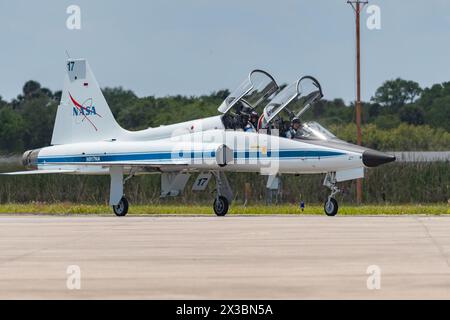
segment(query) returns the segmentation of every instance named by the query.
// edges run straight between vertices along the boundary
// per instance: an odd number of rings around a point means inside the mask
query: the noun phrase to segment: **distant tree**
[[[117,87],[113,88],[107,88],[101,89],[114,115],[117,117],[121,111],[128,107],[131,107],[138,99],[134,92],[130,90],[126,90],[121,87]]]
[[[17,98],[12,100],[11,103],[11,107],[15,110],[19,108],[20,106],[20,105],[24,99],[24,96],[20,95],[18,95]]]
[[[413,125],[420,125],[424,124],[425,120],[424,119],[424,113],[421,107],[418,106],[413,104],[403,106],[400,110],[399,116],[401,121]]]
[[[450,94],[432,101],[434,102],[425,109],[425,117],[426,123],[434,127],[440,127],[445,129],[450,132]]]
[[[24,130],[24,122],[20,114],[9,107],[5,107],[0,109],[0,149],[4,152],[21,152],[23,147],[23,142],[22,138]]]
[[[57,104],[49,98],[41,95],[37,97],[24,99],[19,108],[21,114],[24,121],[24,129],[23,136],[24,146],[27,148],[35,148],[50,145],[56,113]]]
[[[374,119],[379,116],[381,107],[381,105],[377,103],[373,103],[368,105],[368,114],[370,119]]]
[[[325,107],[325,101],[320,101],[316,103],[312,109],[312,112],[315,119],[317,119],[323,116],[325,112],[326,108]]]
[[[385,151],[444,151],[449,150],[450,144],[450,133],[441,128],[433,128],[426,125],[419,126],[409,125],[404,122],[390,129],[382,129],[373,124],[363,125],[363,145],[370,148]],[[355,136],[356,126],[354,123],[342,125],[330,125],[329,130],[345,141],[356,143],[356,134]]]
[[[348,123],[352,121],[354,106],[347,106],[343,99],[335,99],[331,101],[324,99],[314,105],[310,109],[304,116],[305,120],[310,120],[317,121],[322,124],[326,126],[331,124],[342,123]]]
[[[51,90],[47,88],[41,88],[39,91],[39,93],[44,95],[50,98],[53,98],[53,94]]]
[[[422,90],[417,82],[404,80],[398,77],[397,79],[384,82],[382,86],[377,89],[375,94],[371,100],[376,103],[378,103],[383,106],[390,107],[399,108],[408,103],[413,103],[421,94]]]
[[[229,90],[225,89],[226,90],[220,90],[211,94],[211,96],[219,99],[224,100],[229,96],[231,92]]]
[[[129,130],[136,130],[145,129],[153,125],[152,120],[154,118],[152,110],[154,109],[155,103],[155,99],[152,97],[148,97],[144,99],[140,99],[135,103],[128,105],[120,110],[117,120],[121,126]]]
[[[0,94],[0,108],[2,108],[7,105],[7,102],[3,100],[2,96]]]
[[[419,100],[415,103],[420,106],[424,112],[425,116],[425,123],[434,127],[440,127],[450,131],[450,82],[445,82],[441,84],[435,84],[429,88],[425,88]]]
[[[55,92],[54,91],[53,97],[52,97],[54,101],[58,102],[58,104],[61,100],[62,95],[62,91],[60,90]]]
[[[385,129],[391,129],[397,127],[401,122],[399,118],[396,114],[390,114],[386,115],[381,115],[376,118],[374,122],[374,123],[378,128]]]
[[[29,80],[31,81],[26,82],[23,88],[23,96],[28,97],[26,96],[30,96],[34,93],[35,93],[41,89],[41,87],[40,83],[32,80]]]
[[[346,105],[343,99],[339,98],[335,98],[332,102],[333,105],[337,108],[342,108],[346,107]]]
[[[430,88],[425,88],[422,93],[420,98],[417,102],[426,109],[427,107],[431,106],[434,100],[450,94],[450,89],[449,91],[448,87],[450,83],[446,83],[442,84],[436,84],[432,85]]]

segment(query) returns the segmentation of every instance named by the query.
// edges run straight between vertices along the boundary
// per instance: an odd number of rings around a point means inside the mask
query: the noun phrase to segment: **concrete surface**
[[[124,218],[92,217],[0,216],[0,299],[55,299],[108,298],[125,299],[134,298],[157,299],[297,299],[332,298],[342,299],[421,298],[450,299],[450,217],[352,217],[272,216],[250,217],[130,217]],[[71,265],[79,265],[81,272],[81,290],[67,290],[67,268]],[[381,290],[367,290],[367,267],[377,265],[381,272]]]

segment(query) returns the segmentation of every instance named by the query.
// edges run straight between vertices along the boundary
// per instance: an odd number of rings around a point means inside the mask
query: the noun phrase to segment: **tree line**
[[[382,150],[450,150],[450,82],[436,84],[428,88],[421,88],[418,83],[398,78],[384,82],[376,91],[370,101],[363,103],[364,142],[366,146]],[[50,145],[56,111],[61,97],[61,91],[52,92],[35,81],[27,81],[23,87],[22,93],[10,102],[5,101],[0,97],[0,153],[5,154],[21,153],[25,150]],[[197,96],[137,97],[133,91],[119,88],[104,88],[103,92],[119,124],[129,130],[136,130],[216,115],[218,106],[230,94],[229,90],[220,90],[207,95]],[[339,137],[345,140],[354,142],[356,138],[354,123],[355,119],[354,103],[348,105],[341,99],[328,100],[324,99],[307,112],[305,119],[317,121],[327,127]]]

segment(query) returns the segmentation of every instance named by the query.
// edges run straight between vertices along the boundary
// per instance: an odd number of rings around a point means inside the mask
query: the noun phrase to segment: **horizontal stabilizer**
[[[35,170],[33,171],[26,171],[18,172],[4,173],[0,173],[0,175],[8,175],[12,176],[17,175],[30,175],[49,174],[54,174],[75,173],[78,171],[74,170]]]

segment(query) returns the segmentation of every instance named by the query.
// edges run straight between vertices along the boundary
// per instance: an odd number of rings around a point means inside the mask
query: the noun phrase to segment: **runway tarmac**
[[[450,299],[450,217],[403,216],[399,217],[337,217],[333,218],[312,216],[206,217],[92,217],[0,216],[0,299],[7,299],[190,299],[371,299],[434,299]],[[68,266],[78,266],[75,272],[72,276],[67,274]],[[70,288],[80,282],[81,290],[68,290],[68,276]],[[367,274],[369,265],[375,273]],[[73,278],[79,270],[81,278]]]

